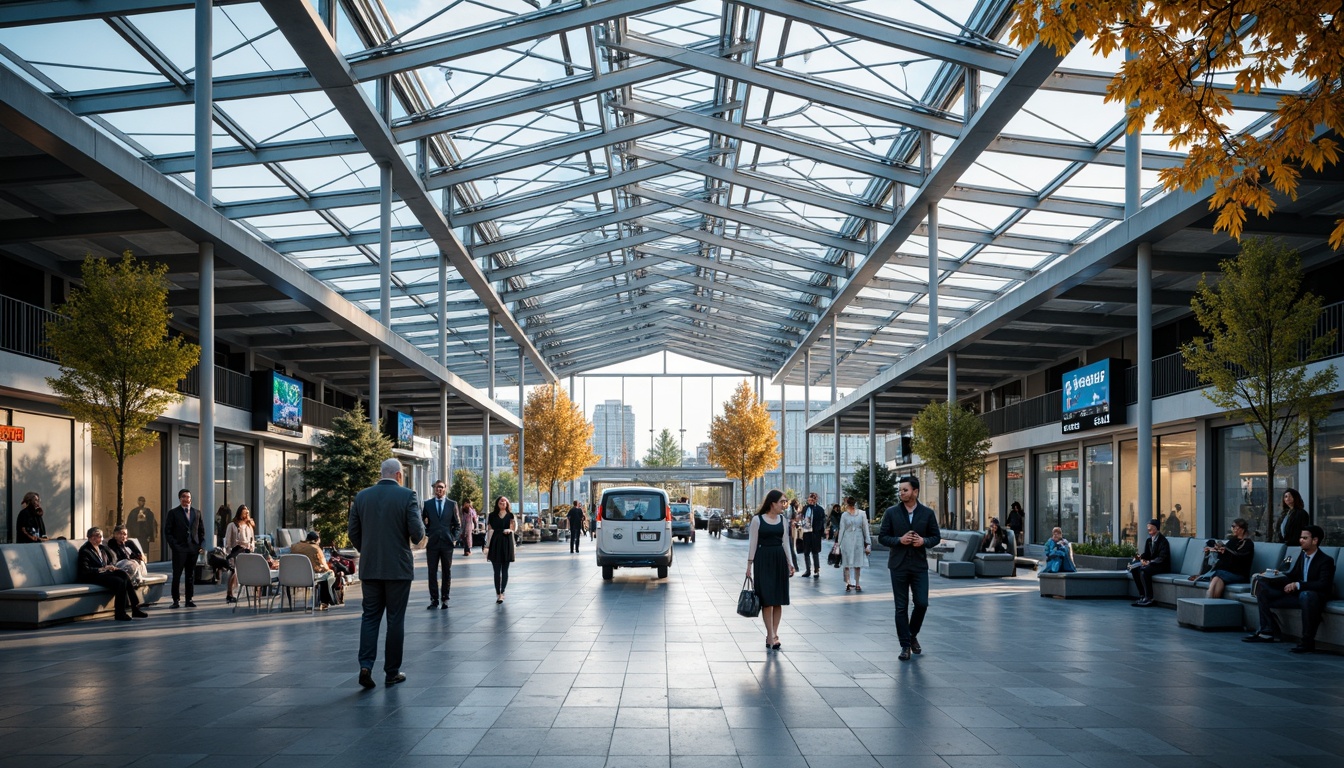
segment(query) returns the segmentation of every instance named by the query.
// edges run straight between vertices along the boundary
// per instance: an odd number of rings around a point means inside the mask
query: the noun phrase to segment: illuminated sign
[[[0,442],[24,443],[25,439],[25,427],[5,426],[0,425]]]
[[[1062,377],[1061,387],[1062,407],[1062,430],[1065,434],[1124,423],[1126,406],[1123,391],[1123,376],[1128,362],[1115,359],[1106,359],[1066,373]]]
[[[383,419],[384,432],[393,443],[393,447],[399,450],[410,451],[414,449],[414,420],[410,414],[395,411],[388,414],[388,418]]]
[[[298,380],[273,371],[258,371],[253,373],[253,429],[302,438],[303,383]]]

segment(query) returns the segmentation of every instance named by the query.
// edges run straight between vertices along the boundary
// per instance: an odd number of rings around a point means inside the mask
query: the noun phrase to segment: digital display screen
[[[276,373],[272,373],[272,406],[271,423],[278,428],[289,431],[302,431],[302,383],[298,380]]]
[[[414,424],[413,417],[409,414],[398,412],[396,414],[396,424],[395,447],[404,450],[412,450],[414,446],[413,440],[414,434]]]
[[[1078,432],[1095,428],[1124,423],[1125,404],[1123,394],[1123,376],[1126,366],[1125,360],[1106,359],[1063,374],[1061,384],[1062,410],[1062,429],[1064,433]]]

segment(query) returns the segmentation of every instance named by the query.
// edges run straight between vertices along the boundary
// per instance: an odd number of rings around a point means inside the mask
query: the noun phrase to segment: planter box
[[[1126,557],[1109,557],[1074,554],[1074,561],[1077,568],[1083,570],[1116,571],[1125,570],[1131,559]]]
[[[749,533],[744,530],[732,528],[724,529],[723,535],[732,539],[749,539]]]

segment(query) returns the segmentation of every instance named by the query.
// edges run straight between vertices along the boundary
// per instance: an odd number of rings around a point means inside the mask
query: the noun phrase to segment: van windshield
[[[607,520],[651,521],[664,519],[666,515],[662,505],[662,497],[656,494],[638,493],[609,494],[603,498],[603,518]]]

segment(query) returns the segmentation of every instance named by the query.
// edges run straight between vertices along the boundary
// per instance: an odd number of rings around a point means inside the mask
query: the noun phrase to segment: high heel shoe
[[[497,600],[496,603],[499,604],[503,602],[503,597],[504,596],[501,595],[497,596]]]
[[[770,647],[774,650],[778,651],[781,647],[781,643],[777,642],[776,642]]]

